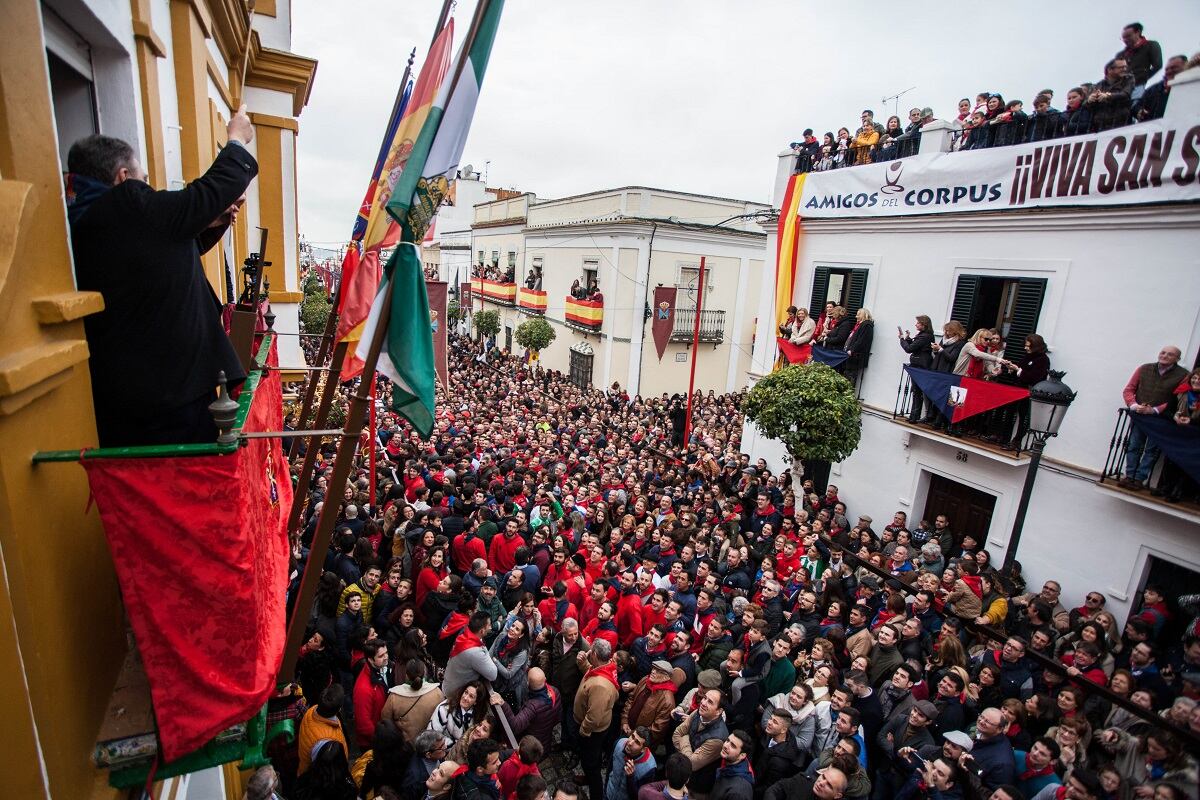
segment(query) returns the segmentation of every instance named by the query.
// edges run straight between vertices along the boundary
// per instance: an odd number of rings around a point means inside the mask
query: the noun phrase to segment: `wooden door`
[[[931,475],[923,517],[932,526],[936,517],[941,513],[946,516],[958,544],[964,535],[969,534],[982,546],[987,537],[995,504],[995,497],[940,475]]]

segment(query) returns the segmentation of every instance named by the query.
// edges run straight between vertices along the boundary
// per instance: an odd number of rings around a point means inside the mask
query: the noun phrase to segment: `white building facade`
[[[542,315],[556,328],[557,339],[539,355],[541,366],[571,374],[578,384],[606,387],[616,382],[631,393],[646,396],[687,391],[693,357],[696,361],[696,389],[721,393],[745,387],[750,364],[755,322],[751,310],[763,277],[763,233],[752,216],[768,209],[764,204],[642,187],[628,187],[548,201],[527,195],[477,206],[473,237],[473,264],[497,264],[502,273],[513,265],[514,288],[492,287],[472,294],[473,308],[497,309],[502,317],[498,345],[520,351],[511,336],[528,316]],[[670,334],[660,357],[653,335],[655,288],[674,288],[675,302]],[[587,307],[569,298],[574,282],[586,287],[594,284],[603,296],[601,307]],[[692,347],[702,256],[705,264],[700,343],[695,353]]]
[[[945,512],[956,529],[978,531],[997,565],[1007,549],[1030,458],[968,437],[956,438],[895,418],[906,355],[898,345],[896,327],[913,330],[916,315],[930,316],[936,333],[949,318],[963,321],[970,334],[977,327],[999,327],[1020,352],[1025,332],[1038,332],[1048,342],[1051,365],[1078,394],[1057,437],[1048,442],[1016,556],[1031,588],[1050,578],[1061,581],[1065,606],[1080,606],[1087,591],[1101,591],[1120,620],[1149,579],[1181,592],[1200,577],[1200,507],[1164,502],[1099,480],[1109,458],[1124,386],[1138,365],[1154,361],[1163,345],[1179,346],[1187,370],[1200,363],[1200,185],[1196,180],[1200,135],[1200,69],[1177,77],[1165,119],[1099,134],[981,151],[947,153],[953,126],[935,121],[922,131],[921,152],[913,158],[804,176],[793,302],[805,307],[831,299],[845,304],[851,285],[876,321],[872,355],[860,384],[862,440],[858,450],[829,475],[853,516],[864,512],[884,524],[897,509],[908,513],[910,526]],[[769,371],[776,355],[776,297],[765,283],[758,302],[758,330],[753,368],[757,377]],[[765,439],[747,422],[743,449],[778,471],[789,464],[780,442]],[[791,153],[779,156],[775,202],[782,206],[793,163]],[[772,230],[767,245],[768,268],[775,267],[777,236]],[[1089,147],[1096,149],[1084,175]]]

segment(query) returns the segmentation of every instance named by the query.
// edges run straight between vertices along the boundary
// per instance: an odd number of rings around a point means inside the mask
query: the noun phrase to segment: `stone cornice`
[[[287,52],[263,47],[258,33],[254,32],[251,37],[252,41],[245,85],[292,94],[293,100],[293,115],[298,116],[308,101],[317,67],[317,60]]]

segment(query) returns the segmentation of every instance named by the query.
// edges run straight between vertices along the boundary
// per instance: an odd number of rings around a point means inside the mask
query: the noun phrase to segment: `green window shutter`
[[[828,290],[829,276],[831,270],[827,267],[817,267],[814,272],[813,285],[809,306],[809,314],[815,318],[820,316],[824,309],[826,295]]]
[[[1024,339],[1030,334],[1036,332],[1047,284],[1046,279],[1035,279],[1023,278],[1019,280],[1009,330],[1005,338],[1005,357],[1011,360],[1025,354]]]
[[[957,281],[950,319],[958,321],[968,328],[973,314],[979,286],[980,277],[976,275],[960,275]],[[968,331],[968,336],[972,332]]]
[[[865,269],[853,269],[849,271],[846,307],[849,316],[853,317],[863,306],[865,301],[865,290],[869,271]]]

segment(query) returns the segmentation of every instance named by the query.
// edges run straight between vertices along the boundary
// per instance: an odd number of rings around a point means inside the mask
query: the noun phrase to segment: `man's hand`
[[[243,145],[247,145],[253,140],[254,134],[253,126],[246,112],[246,106],[243,104],[229,121],[227,125],[227,138],[232,141],[236,141]]]
[[[630,776],[634,775],[634,762],[629,759],[625,759],[623,768],[625,775]]]
[[[495,706],[501,705],[504,701],[502,697],[498,692],[492,691],[489,697],[490,703]]]

